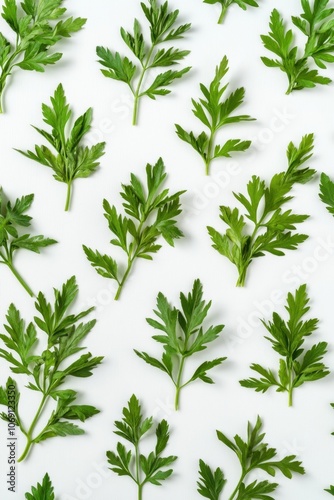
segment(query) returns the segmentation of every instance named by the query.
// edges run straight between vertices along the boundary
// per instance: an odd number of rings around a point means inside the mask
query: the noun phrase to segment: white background
[[[228,481],[223,498],[229,497],[239,476],[238,462],[232,453],[217,440],[214,430],[219,429],[229,435],[245,435],[247,420],[254,422],[259,413],[263,419],[267,442],[278,449],[279,455],[298,454],[308,474],[288,480],[279,476],[276,498],[282,500],[324,500],[330,496],[322,490],[334,482],[333,460],[334,456],[334,413],[329,404],[334,401],[333,376],[304,386],[296,391],[294,408],[288,408],[286,395],[270,392],[264,395],[240,387],[238,380],[251,376],[249,366],[253,361],[274,368],[279,360],[264,337],[264,329],[257,318],[269,318],[273,310],[283,313],[286,294],[304,282],[308,284],[313,316],[320,318],[320,326],[313,339],[313,343],[323,340],[330,342],[326,363],[333,369],[334,359],[332,344],[334,221],[318,198],[318,176],[308,185],[295,188],[296,198],[291,204],[297,212],[311,215],[302,230],[311,237],[296,252],[290,252],[283,258],[268,255],[252,264],[245,289],[235,289],[236,268],[211,248],[206,226],[225,229],[219,218],[219,204],[235,205],[232,191],[243,191],[251,175],[257,174],[268,181],[274,173],[286,169],[286,146],[291,139],[297,144],[305,133],[315,132],[315,154],[309,166],[330,174],[333,170],[333,85],[285,95],[287,84],[284,73],[263,66],[259,56],[269,54],[262,48],[260,34],[267,33],[270,11],[279,7],[286,17],[300,13],[300,1],[262,1],[261,8],[244,11],[235,6],[230,8],[224,26],[216,25],[220,9],[197,0],[170,1],[171,7],[181,9],[181,22],[192,22],[193,29],[179,45],[192,51],[185,64],[194,66],[192,72],[176,84],[172,95],[153,101],[146,99],[141,102],[139,127],[131,127],[132,104],[126,85],[102,77],[96,60],[95,46],[103,45],[131,56],[119,34],[120,25],[131,30],[134,16],[143,19],[138,0],[83,0],[65,3],[71,14],[89,18],[85,29],[62,44],[64,56],[60,63],[41,74],[21,71],[15,72],[5,95],[6,114],[1,117],[1,183],[7,196],[12,200],[24,194],[36,193],[32,211],[34,233],[54,237],[60,243],[47,249],[40,256],[23,251],[18,253],[15,263],[35,292],[42,290],[51,298],[53,287],[58,287],[75,273],[81,290],[75,310],[95,304],[98,323],[84,344],[96,355],[105,355],[105,360],[90,379],[72,379],[65,386],[80,390],[80,402],[97,406],[102,412],[83,425],[88,433],[84,436],[51,439],[35,447],[26,461],[18,466],[18,486],[16,495],[7,492],[4,475],[7,470],[5,445],[6,425],[0,422],[0,499],[20,498],[49,471],[59,500],[127,500],[136,498],[135,485],[128,479],[107,472],[105,452],[116,447],[113,422],[121,417],[122,408],[133,392],[140,398],[145,414],[167,419],[171,427],[171,438],[167,453],[179,455],[173,476],[160,488],[148,485],[144,492],[145,500],[193,499],[200,498],[196,490],[198,459],[202,458],[212,466],[224,468]],[[160,155],[165,161],[171,191],[187,189],[180,224],[186,236],[174,249],[165,245],[152,262],[138,261],[120,302],[113,302],[114,283],[101,277],[89,266],[81,247],[82,243],[123,259],[109,243],[111,237],[103,216],[102,201],[104,197],[121,209],[120,184],[128,181],[130,171],[143,178],[146,163],[156,161]],[[211,373],[217,384],[211,386],[197,382],[186,388],[181,397],[181,411],[175,413],[171,406],[174,396],[171,381],[162,373],[147,365],[133,354],[134,348],[159,355],[160,347],[150,338],[154,333],[144,319],[152,315],[157,293],[161,291],[177,306],[179,291],[189,292],[195,278],[202,279],[206,299],[214,300],[207,324],[226,324],[220,340],[188,363],[190,373],[205,359],[228,355],[228,361]],[[42,139],[29,125],[42,126],[41,103],[49,100],[59,82],[63,85],[76,116],[93,105],[94,121],[90,142],[106,140],[107,148],[98,173],[90,178],[76,181],[71,213],[63,212],[66,186],[53,180],[51,171],[19,155],[11,148],[30,149]],[[174,131],[174,122],[199,132],[202,128],[192,114],[190,98],[199,96],[198,82],[210,83],[215,67],[226,53],[230,61],[230,89],[246,85],[246,100],[241,112],[257,117],[257,121],[232,127],[224,132],[222,140],[234,137],[254,140],[253,149],[230,160],[219,160],[213,165],[211,178],[205,177],[201,159],[192,148],[178,139]],[[6,268],[1,268],[0,309],[2,325],[9,302],[14,302],[28,321],[34,314],[33,302]],[[26,422],[30,421],[38,402],[24,387],[23,377],[17,379],[23,394],[21,413]],[[1,384],[5,382],[8,372],[6,364],[1,360]],[[22,435],[18,441],[19,452],[25,447]],[[1,28],[7,36],[7,26],[1,20]],[[334,77],[334,67],[325,74]]]

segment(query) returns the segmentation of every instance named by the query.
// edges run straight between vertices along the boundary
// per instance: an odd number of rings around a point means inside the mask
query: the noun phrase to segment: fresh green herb
[[[25,495],[25,499],[28,500],[55,500],[54,489],[52,483],[48,474],[46,473],[43,479],[42,484],[38,483],[36,487],[32,487],[31,493],[26,493]]]
[[[258,3],[254,0],[204,0],[204,3],[211,4],[211,5],[216,4],[216,3],[221,4],[222,11],[220,16],[218,20],[218,24],[222,23],[225,18],[228,8],[233,4],[237,5],[244,10],[246,10],[248,6],[258,7]]]
[[[239,381],[243,387],[254,389],[258,392],[265,392],[272,387],[277,387],[276,392],[288,392],[289,406],[292,406],[294,389],[307,382],[315,381],[324,378],[330,373],[328,368],[321,362],[327,351],[327,342],[321,342],[307,350],[303,347],[306,337],[310,336],[317,328],[319,320],[315,318],[303,320],[304,315],[309,311],[309,300],[306,289],[306,285],[301,285],[294,294],[288,293],[286,309],[290,319],[286,322],[278,313],[274,313],[271,322],[262,321],[270,336],[264,337],[271,342],[273,348],[281,357],[279,364],[278,376],[271,370],[265,368],[258,364],[252,364],[250,368],[262,377]]]
[[[233,492],[229,497],[229,500],[250,500],[254,499],[271,500],[275,499],[268,494],[274,493],[279,484],[270,482],[266,480],[261,481],[255,480],[252,483],[246,484],[245,480],[252,471],[258,470],[262,473],[264,472],[271,476],[275,476],[278,470],[286,477],[291,480],[293,473],[304,474],[305,472],[301,462],[297,461],[295,455],[286,456],[282,459],[278,461],[273,459],[277,456],[277,452],[275,448],[269,448],[268,444],[263,442],[266,433],[261,433],[262,422],[259,416],[254,427],[248,421],[247,438],[246,442],[237,434],[232,442],[223,432],[217,431],[217,436],[220,441],[234,452],[238,458],[241,468],[241,474],[239,482]],[[223,472],[219,467],[215,472],[206,464],[200,459],[199,472],[198,491],[200,495],[211,500],[219,500],[226,482]]]
[[[300,90],[304,88],[312,88],[319,84],[326,85],[331,83],[332,79],[320,75],[317,69],[310,68],[310,60],[311,58],[319,69],[326,69],[328,63],[334,63],[334,25],[332,17],[334,9],[328,7],[329,0],[314,0],[312,8],[309,0],[301,0],[303,12],[299,17],[292,16],[292,22],[307,38],[304,50],[300,58],[298,55],[298,47],[293,44],[294,34],[291,29],[286,30],[284,20],[278,11],[275,8],[272,12],[270,20],[270,31],[268,35],[262,35],[261,38],[266,49],[274,53],[279,58],[275,59],[270,59],[266,57],[261,58],[264,64],[269,67],[277,67],[287,75],[289,85],[286,93],[289,94],[295,90]]]
[[[50,149],[44,145],[40,146],[35,145],[35,152],[16,150],[25,156],[39,163],[52,169],[56,180],[67,184],[67,196],[66,200],[65,211],[69,210],[71,198],[72,184],[75,179],[89,177],[96,170],[99,165],[99,160],[104,154],[105,142],[95,144],[91,148],[81,145],[82,140],[91,128],[92,118],[92,108],[90,108],[81,116],[76,120],[70,132],[66,135],[66,127],[72,115],[66,100],[63,86],[60,84],[51,98],[52,108],[43,103],[42,108],[43,118],[45,123],[52,127],[51,133],[36,127],[32,127],[47,140],[57,152],[55,156]]]
[[[167,0],[160,6],[156,0],[149,0],[147,5],[141,1],[141,7],[149,24],[151,42],[145,42],[139,21],[135,18],[134,23],[133,34],[129,33],[122,27],[120,31],[123,40],[138,60],[137,65],[126,57],[122,57],[118,52],[112,52],[109,48],[97,47],[97,54],[100,59],[99,63],[106,68],[101,70],[104,76],[126,83],[129,87],[134,99],[133,125],[137,124],[140,99],[145,96],[155,100],[157,96],[163,96],[172,92],[168,88],[175,80],[183,77],[192,67],[187,67],[180,70],[168,70],[157,75],[147,88],[143,91],[143,84],[148,72],[155,68],[175,66],[188,55],[189,51],[171,47],[167,49],[159,47],[164,43],[182,39],[184,35],[190,28],[192,24],[176,25],[180,10],[170,11]]]
[[[136,396],[132,394],[127,407],[123,408],[123,416],[122,421],[115,421],[116,431],[114,431],[117,435],[128,441],[133,445],[134,451],[126,449],[122,443],[118,442],[116,452],[108,451],[107,454],[108,462],[111,466],[110,469],[120,476],[128,476],[137,484],[138,492],[138,500],[142,500],[144,486],[149,483],[160,486],[162,482],[172,475],[173,469],[165,469],[176,461],[177,456],[169,456],[165,457],[161,456],[168,444],[169,438],[169,426],[166,420],[162,420],[156,427],[156,445],[154,450],[147,457],[140,453],[140,446],[142,439],[151,429],[153,425],[153,417],[143,418],[140,404]]]
[[[329,177],[329,176],[324,173],[321,174],[320,191],[319,196],[322,201],[326,206],[328,212],[334,216],[334,183]]]
[[[309,237],[303,234],[293,233],[297,224],[304,222],[310,216],[294,214],[291,209],[282,212],[282,207],[294,197],[290,193],[296,183],[304,184],[311,180],[316,171],[307,167],[299,168],[312,156],[313,144],[313,134],[303,136],[300,146],[296,147],[292,142],[287,147],[288,169],[284,172],[275,174],[268,185],[257,176],[253,176],[247,186],[248,196],[233,193],[235,198],[246,208],[246,218],[253,223],[254,227],[250,235],[243,215],[240,215],[238,208],[232,209],[226,206],[220,206],[220,217],[229,227],[224,235],[209,226],[208,231],[213,243],[213,248],[226,257],[236,266],[239,274],[237,286],[244,286],[247,272],[253,258],[262,257],[266,252],[279,256],[285,255],[284,250],[294,250]]]
[[[82,28],[86,22],[86,19],[69,17],[65,19],[61,19],[67,10],[63,6],[63,0],[24,0],[18,5],[16,0],[4,0],[2,11],[2,17],[15,33],[15,41],[12,43],[0,32],[0,113],[3,112],[2,98],[9,79],[17,67],[26,70],[44,72],[46,65],[55,64],[62,56],[62,52],[50,53],[53,46],[63,38],[67,38]]]
[[[152,255],[160,250],[161,246],[155,243],[161,235],[169,245],[174,246],[174,240],[184,236],[176,224],[176,217],[181,213],[180,196],[186,191],[181,191],[169,196],[169,189],[161,189],[167,176],[163,161],[161,157],[153,167],[148,163],[146,167],[147,187],[146,192],[141,181],[135,174],[131,174],[131,180],[129,185],[122,185],[121,196],[124,200],[123,205],[125,211],[130,217],[119,215],[115,206],[111,206],[107,200],[102,201],[110,231],[116,236],[110,243],[121,248],[127,254],[127,266],[124,272],[120,277],[118,265],[114,259],[90,248],[83,246],[86,255],[91,264],[101,276],[114,280],[118,283],[118,289],[114,300],[119,298],[123,287],[137,258],[152,260]]]
[[[198,379],[210,384],[214,383],[212,379],[208,377],[207,372],[222,363],[226,357],[203,362],[186,382],[183,380],[186,360],[195,353],[205,350],[208,344],[216,340],[223,329],[225,325],[210,326],[206,331],[202,326],[211,306],[211,301],[207,303],[203,300],[203,288],[201,283],[198,279],[194,281],[192,290],[187,296],[181,292],[180,299],[182,310],[177,309],[169,304],[167,298],[160,292],[157,298],[157,308],[154,312],[161,322],[151,318],[147,319],[148,324],[155,329],[162,331],[165,335],[156,335],[152,338],[162,344],[164,350],[161,360],[156,359],[145,352],[134,352],[147,363],[165,372],[171,379],[176,388],[175,403],[175,409],[178,410],[181,389]]]
[[[252,141],[242,141],[239,139],[230,139],[223,145],[215,144],[215,138],[218,131],[226,125],[233,123],[237,123],[255,120],[248,115],[231,115],[244,101],[245,92],[245,88],[239,88],[232,92],[223,102],[222,97],[229,84],[222,86],[221,81],[228,71],[228,60],[225,55],[219,66],[216,67],[215,76],[208,89],[203,84],[199,84],[204,97],[198,101],[192,100],[194,114],[209,130],[209,135],[203,131],[196,137],[193,132],[186,132],[180,125],[176,124],[176,132],[180,139],[191,145],[200,155],[204,161],[206,174],[209,174],[211,162],[215,159],[223,157],[230,158],[232,153],[236,152],[245,151],[250,147]]]
[[[15,252],[22,248],[36,253],[40,253],[40,249],[58,242],[54,240],[40,235],[34,236],[27,234],[19,235],[18,229],[21,227],[30,227],[32,218],[24,213],[30,208],[35,196],[32,194],[25,196],[16,200],[13,207],[10,201],[5,203],[3,192],[0,187],[0,264],[6,265],[29,294],[30,296],[34,295],[30,287],[18,272],[14,266],[13,260]]]
[[[40,292],[35,303],[38,314],[26,328],[20,313],[12,303],[9,308],[7,315],[6,334],[1,334],[0,337],[6,348],[0,350],[0,357],[8,362],[13,373],[22,374],[30,379],[26,388],[41,393],[41,401],[29,428],[25,427],[19,416],[18,406],[20,395],[16,382],[9,377],[5,388],[0,387],[0,405],[8,406],[8,391],[10,387],[14,392],[16,401],[13,410],[16,425],[26,437],[26,446],[18,461],[23,461],[27,456],[32,446],[49,438],[60,436],[84,434],[84,430],[70,422],[77,419],[82,422],[100,412],[93,406],[73,404],[76,399],[77,392],[69,389],[60,389],[69,376],[88,377],[92,375],[92,370],[101,363],[103,357],[92,357],[91,353],[82,354],[74,361],[67,360],[85,348],[79,345],[96,324],[94,319],[85,323],[77,323],[95,308],[91,308],[76,315],[67,312],[77,296],[78,290],[75,277],[71,277],[63,286],[61,290],[54,289],[55,301],[53,307],[46,299],[44,295]],[[36,345],[39,340],[36,326],[47,335],[47,346],[39,355],[35,351]],[[42,415],[47,406],[54,399],[54,408],[48,420],[42,424]],[[3,420],[8,421],[8,414],[3,412],[0,416]],[[41,426],[41,430],[35,431],[37,426]]]

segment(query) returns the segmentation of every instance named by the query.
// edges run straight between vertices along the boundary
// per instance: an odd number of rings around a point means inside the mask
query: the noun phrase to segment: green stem
[[[28,293],[31,297],[34,297],[34,293],[26,282],[18,272],[12,264],[12,263],[7,261],[5,263],[9,268],[13,274],[23,287]]]
[[[139,101],[141,97],[141,89],[145,74],[149,67],[151,60],[152,55],[156,44],[153,44],[147,56],[147,60],[143,66],[142,74],[141,75],[136,89],[134,93],[134,107],[132,125],[137,125],[138,119],[139,105]]]
[[[128,266],[124,275],[120,283],[115,296],[114,300],[116,300],[117,301],[120,297],[123,287],[125,283],[132,268],[132,267],[134,260],[134,256],[133,258],[128,260]]]
[[[222,11],[220,16],[218,20],[218,24],[222,24],[223,21],[225,17],[227,10],[227,5],[223,5],[222,7]]]
[[[292,408],[293,402],[293,363],[292,359],[287,359],[286,364],[288,369],[289,377],[289,384],[288,395],[289,393],[288,400],[288,406]]]
[[[47,400],[48,396],[47,394],[44,394],[42,399],[35,416],[29,429],[27,433],[27,441],[26,446],[21,456],[18,460],[18,462],[22,462],[27,456],[34,442],[32,435],[44,408],[45,404]]]
[[[135,444],[135,457],[136,477],[136,482],[138,486],[138,500],[142,500],[142,494],[144,483],[141,483],[140,478],[140,460],[139,443]]]
[[[235,489],[232,494],[229,498],[229,500],[233,500],[238,492],[241,485],[247,473],[243,472],[239,481]]]
[[[246,266],[239,270],[239,276],[237,281],[236,284],[237,287],[243,287],[245,286],[245,282],[247,273],[247,270],[248,266]]]
[[[183,356],[182,359],[180,363],[179,371],[176,383],[176,387],[175,404],[175,409],[176,411],[179,410],[180,391],[181,391],[182,387],[182,377],[184,366],[185,359]]]
[[[213,158],[212,157],[212,152],[215,134],[215,129],[211,129],[211,133],[208,144],[207,155],[205,161],[205,174],[208,175],[209,175],[210,171],[210,166]]]
[[[67,194],[66,198],[65,211],[69,211],[71,201],[72,187],[72,181],[71,181],[67,183]]]

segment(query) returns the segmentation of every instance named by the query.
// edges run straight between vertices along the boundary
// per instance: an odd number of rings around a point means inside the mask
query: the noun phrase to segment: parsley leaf
[[[109,49],[100,46],[96,48],[100,63],[105,69],[100,70],[106,77],[126,83],[129,87],[134,99],[133,125],[137,124],[140,99],[145,96],[155,100],[157,96],[163,96],[172,92],[168,88],[175,79],[181,78],[190,71],[191,67],[186,67],[180,70],[168,70],[158,74],[144,91],[143,84],[149,71],[156,68],[175,66],[189,54],[189,50],[182,50],[173,47],[167,48],[160,48],[161,44],[172,41],[182,39],[185,33],[189,31],[192,24],[176,25],[180,10],[171,11],[167,1],[160,5],[157,0],[148,0],[147,4],[141,1],[141,7],[149,25],[151,42],[146,42],[139,22],[136,18],[134,22],[133,33],[128,32],[122,27],[120,31],[123,40],[138,61],[137,65],[127,58],[122,56],[117,52],[113,52]]]
[[[31,493],[26,493],[25,495],[25,499],[28,500],[55,500],[54,489],[52,483],[48,474],[46,473],[41,484],[39,482],[36,487],[32,487]]]
[[[84,430],[70,422],[77,419],[82,422],[100,412],[95,407],[86,405],[74,405],[77,395],[76,391],[68,389],[60,389],[69,376],[85,378],[91,376],[93,371],[102,361],[103,357],[92,357],[91,353],[82,354],[74,361],[69,358],[85,349],[80,344],[95,325],[96,321],[92,320],[86,323],[78,322],[90,313],[93,307],[76,315],[67,313],[78,294],[78,287],[74,276],[63,285],[61,290],[54,289],[54,305],[52,306],[40,291],[35,304],[38,315],[27,326],[13,303],[10,306],[6,317],[5,334],[0,334],[0,339],[6,348],[0,348],[0,357],[7,361],[13,373],[22,374],[29,379],[28,389],[41,393],[40,404],[29,428],[25,428],[19,417],[18,405],[19,393],[16,388],[16,405],[13,412],[15,416],[18,427],[27,438],[26,446],[19,461],[23,461],[34,445],[51,437],[83,434]],[[35,353],[38,340],[37,328],[46,334],[47,346],[39,353]],[[42,416],[46,408],[54,399],[54,408],[48,420],[43,422]],[[0,388],[0,404],[6,405],[5,388]],[[5,386],[13,385],[17,388],[16,382],[9,378]],[[1,413],[0,418],[6,420],[6,415]],[[35,433],[37,425],[42,426]]]
[[[334,182],[330,179],[328,175],[324,173],[321,174],[320,191],[319,196],[321,200],[326,206],[327,209],[330,214],[334,216]]]
[[[128,406],[123,408],[123,417],[121,421],[115,421],[115,425],[117,429],[114,433],[133,445],[133,450],[127,450],[123,444],[118,441],[116,451],[109,451],[106,453],[111,470],[120,476],[128,476],[137,484],[138,492],[138,499],[142,500],[142,494],[144,486],[149,483],[160,486],[161,482],[169,478],[173,474],[173,469],[165,469],[176,461],[177,456],[161,456],[168,444],[169,438],[169,426],[166,420],[162,420],[157,426],[155,431],[156,437],[156,444],[155,449],[146,456],[140,453],[140,446],[144,436],[153,428],[153,417],[145,418],[143,417],[140,404],[136,396],[133,394],[128,403]]]
[[[202,0],[205,2],[203,3],[212,4],[210,5],[217,4],[215,3],[221,4],[222,11],[220,16],[218,20],[218,24],[222,23],[224,21],[228,8],[233,4],[237,5],[244,10],[246,10],[248,6],[257,7],[259,6],[256,0]]]
[[[10,76],[15,72],[16,68],[33,71],[44,72],[44,67],[55,63],[64,55],[59,52],[52,52],[52,48],[63,38],[69,38],[72,34],[81,30],[87,19],[68,17],[70,18],[62,19],[67,10],[63,6],[63,0],[24,0],[18,4],[16,0],[4,0],[2,8],[2,17],[15,34],[15,43],[11,43],[1,32],[0,34],[0,113],[3,112],[2,98]]]
[[[95,144],[91,148],[81,145],[83,138],[91,130],[92,116],[92,109],[90,108],[74,122],[72,129],[67,134],[66,129],[71,118],[72,114],[66,99],[63,87],[60,83],[51,99],[52,107],[42,104],[43,121],[52,128],[51,133],[36,127],[32,127],[48,141],[57,153],[56,156],[47,146],[35,146],[35,152],[16,150],[25,156],[43,165],[52,169],[56,180],[67,184],[67,196],[66,200],[65,211],[69,210],[71,198],[72,184],[75,179],[88,177],[95,172],[99,164],[99,160],[104,154],[105,142]]]
[[[261,321],[270,334],[265,338],[271,342],[273,348],[280,356],[278,375],[258,364],[252,364],[250,368],[262,377],[239,381],[243,387],[255,389],[256,391],[265,393],[271,387],[277,387],[276,392],[288,392],[289,406],[292,406],[294,389],[307,382],[315,381],[324,378],[330,373],[328,369],[322,362],[323,357],[326,353],[328,344],[323,341],[306,350],[303,346],[306,338],[311,335],[317,327],[319,320],[314,318],[305,320],[303,319],[309,310],[309,300],[306,289],[306,285],[301,285],[294,294],[288,293],[286,309],[290,317],[287,322],[275,312],[270,322]]]
[[[334,63],[334,26],[332,18],[334,8],[328,8],[328,0],[314,0],[312,8],[309,0],[302,0],[303,13],[298,17],[292,15],[292,22],[302,33],[307,38],[302,56],[298,55],[298,47],[293,44],[295,36],[291,29],[286,29],[284,20],[277,9],[273,9],[270,20],[270,31],[268,35],[260,36],[266,49],[274,53],[278,58],[270,59],[266,57],[261,58],[264,64],[269,67],[275,67],[286,73],[289,84],[286,94],[305,88],[314,88],[317,84],[328,85],[332,80],[319,74],[318,70],[310,67],[311,58],[319,69],[326,69],[328,63]]]
[[[329,489],[325,489],[325,491],[329,493],[333,496],[334,496],[334,487],[332,484]]]
[[[223,145],[219,145],[215,143],[215,138],[218,131],[228,124],[239,123],[245,121],[250,121],[255,120],[248,115],[233,115],[234,111],[243,104],[245,93],[245,89],[241,87],[230,93],[223,102],[222,98],[229,84],[222,86],[222,80],[228,71],[228,58],[225,56],[216,68],[215,76],[208,89],[203,84],[199,84],[204,97],[196,101],[192,98],[193,110],[194,115],[209,129],[209,135],[204,131],[197,136],[192,132],[186,132],[180,125],[176,124],[176,132],[180,139],[189,144],[200,154],[204,161],[206,174],[209,174],[211,162],[215,159],[225,157],[230,158],[233,153],[247,150],[251,144],[251,140],[243,141],[239,139],[230,139]]]
[[[211,301],[207,303],[203,300],[203,286],[198,278],[193,285],[192,291],[187,295],[180,293],[181,310],[171,306],[166,297],[160,292],[157,298],[157,310],[154,311],[159,320],[148,318],[147,323],[157,330],[162,331],[164,335],[154,335],[153,339],[162,344],[164,350],[161,360],[156,359],[145,352],[134,352],[147,363],[164,372],[171,378],[176,389],[175,402],[175,409],[178,410],[180,393],[181,389],[198,379],[206,383],[213,384],[213,380],[207,375],[208,371],[222,363],[226,357],[203,362],[186,382],[183,380],[186,360],[195,353],[205,350],[208,344],[216,340],[222,331],[225,325],[210,326],[208,329],[204,329],[203,324],[211,306]]]
[[[316,171],[306,167],[302,167],[304,163],[312,157],[314,138],[312,133],[303,137],[298,148],[291,142],[288,146],[287,151],[288,167],[286,171],[274,175],[268,185],[257,176],[253,176],[247,186],[247,195],[233,193],[234,197],[242,204],[246,211],[246,218],[254,225],[253,230],[249,235],[248,228],[244,215],[240,214],[239,209],[225,206],[220,207],[220,217],[228,227],[225,234],[220,233],[212,227],[207,228],[212,241],[213,248],[226,257],[236,266],[239,274],[237,286],[244,286],[248,269],[253,259],[264,256],[266,252],[279,256],[284,256],[286,250],[294,250],[309,237],[303,234],[293,233],[297,224],[304,222],[310,216],[294,214],[291,209],[283,211],[282,207],[293,198],[291,191],[296,183],[304,184],[311,180]]]
[[[240,463],[241,469],[241,473],[240,480],[228,500],[250,500],[254,499],[271,500],[275,499],[268,495],[275,491],[279,484],[266,481],[268,480],[260,481],[256,480],[249,484],[246,483],[247,476],[253,471],[258,470],[262,473],[264,472],[271,476],[275,476],[278,470],[286,477],[291,480],[293,473],[304,474],[305,472],[301,462],[297,461],[295,455],[286,456],[280,460],[272,460],[277,456],[277,452],[275,448],[269,448],[268,444],[263,442],[266,433],[261,433],[262,422],[259,416],[254,427],[248,421],[247,434],[247,439],[245,442],[238,434],[234,438],[234,442],[220,431],[216,431],[218,439],[226,446],[235,453]],[[226,483],[222,470],[218,468],[214,473],[210,467],[201,460],[199,473],[200,477],[198,483],[198,491],[202,496],[211,500],[219,500],[221,491]]]
[[[186,191],[181,191],[169,196],[169,189],[162,189],[166,177],[164,161],[160,158],[154,166],[147,164],[146,169],[146,180],[147,186],[146,190],[140,180],[135,174],[131,174],[130,185],[122,185],[121,196],[124,200],[123,205],[125,212],[129,217],[118,214],[116,207],[110,205],[106,199],[102,202],[109,228],[116,238],[112,239],[110,243],[121,248],[127,256],[127,266],[124,272],[120,275],[118,263],[112,258],[99,252],[83,246],[84,251],[91,264],[101,276],[114,280],[118,283],[118,289],[115,298],[117,300],[137,258],[152,260],[152,255],[159,251],[162,246],[156,243],[161,235],[169,245],[174,246],[174,240],[180,238],[183,234],[176,224],[176,218],[182,211],[180,203],[180,196]]]
[[[0,187],[0,263],[6,265],[29,294],[30,296],[34,295],[31,289],[16,269],[13,262],[14,256],[19,249],[25,249],[39,254],[41,249],[58,242],[52,239],[40,235],[34,236],[27,234],[19,235],[19,228],[24,227],[30,227],[32,218],[25,213],[30,208],[34,198],[33,194],[27,195],[20,198],[15,201],[14,206],[9,200],[6,204],[2,190]]]

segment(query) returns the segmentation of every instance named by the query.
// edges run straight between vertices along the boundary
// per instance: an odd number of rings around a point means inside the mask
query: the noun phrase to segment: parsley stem
[[[288,406],[291,407],[293,406],[293,388],[291,387],[290,386],[289,391]]]
[[[72,181],[71,181],[67,183],[67,194],[65,207],[65,211],[69,211],[71,201],[72,185]]]
[[[5,263],[9,268],[13,274],[23,287],[28,293],[31,297],[34,297],[34,293],[26,282],[18,272],[12,264],[12,263],[7,261]]]
[[[122,279],[120,283],[114,299],[115,300],[117,301],[120,297],[123,287],[128,276],[132,268],[134,258],[128,260],[128,266]]]
[[[223,21],[225,17],[227,9],[227,5],[223,5],[222,7],[222,11],[220,16],[218,20],[218,24],[222,24]]]
[[[142,500],[142,492],[144,483],[141,483],[140,478],[140,457],[139,446],[137,442],[135,445],[135,454],[136,474],[136,480],[138,487],[138,500]]]
[[[232,494],[229,498],[229,500],[234,500],[234,499],[236,495],[239,491],[239,489],[247,473],[243,472],[239,481],[235,489]]]
[[[179,371],[176,383],[176,387],[175,404],[175,409],[176,411],[179,410],[179,406],[180,392],[182,388],[182,382],[181,384],[183,372],[185,359],[183,356],[182,359],[180,363]]]
[[[33,432],[37,424],[43,410],[48,397],[48,395],[44,394],[35,416],[27,433],[27,441],[26,446],[23,453],[19,459],[18,458],[18,462],[22,462],[27,456],[31,448],[34,443],[34,439],[32,437]]]
[[[144,77],[149,67],[151,60],[152,55],[155,48],[155,43],[153,43],[151,48],[147,56],[147,59],[145,63],[142,67],[143,67],[141,75],[136,89],[134,95],[134,105],[133,118],[132,125],[137,125],[138,120],[139,102],[139,101],[141,97],[141,89]]]
[[[243,266],[241,270],[239,270],[239,276],[236,285],[238,287],[244,287],[245,285],[246,276],[248,267],[248,264],[247,266]]]
[[[205,161],[205,174],[208,175],[209,175],[210,171],[210,166],[213,158],[212,157],[212,152],[213,144],[215,136],[215,129],[211,129],[211,132],[208,144],[207,153]]]

